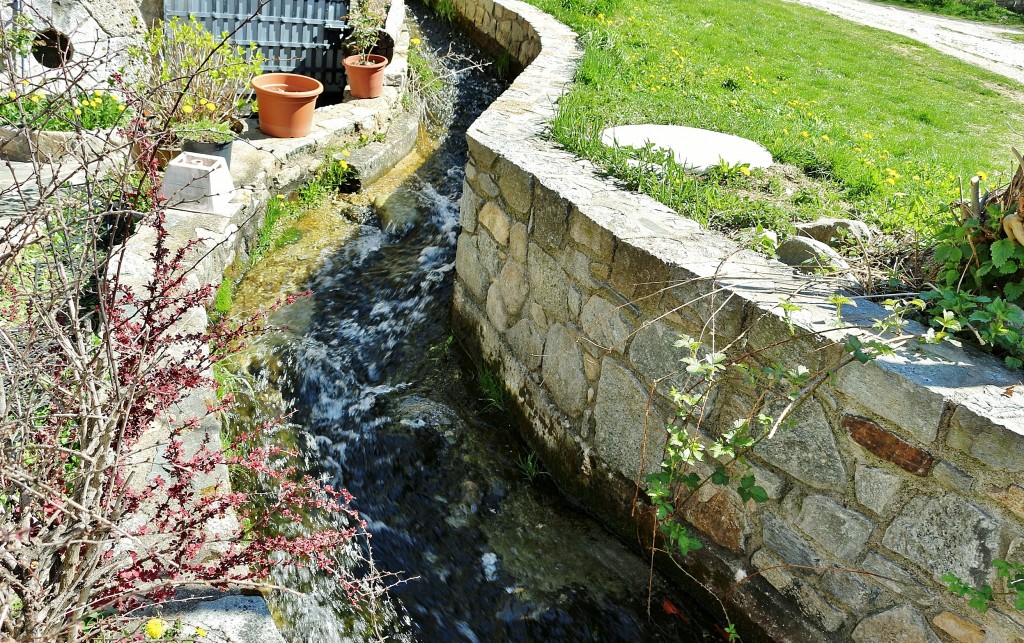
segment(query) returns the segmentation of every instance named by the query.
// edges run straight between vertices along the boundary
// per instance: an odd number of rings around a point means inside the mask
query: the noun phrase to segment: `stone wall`
[[[676,335],[685,332],[718,349],[759,352],[764,362],[800,360],[813,371],[841,358],[833,310],[822,302],[829,290],[706,230],[645,196],[625,192],[584,162],[553,146],[543,135],[559,98],[571,82],[581,54],[571,31],[534,7],[515,0],[455,0],[463,25],[507,50],[526,69],[468,132],[470,155],[462,199],[454,309],[457,332],[502,374],[533,444],[561,486],[626,537],[648,540],[651,530],[651,510],[635,502],[636,480],[658,465],[671,406],[661,387],[648,405],[649,390],[679,370]],[[702,532],[707,548],[683,561],[689,572],[723,596],[749,638],[761,635],[778,640],[1024,641],[1024,616],[1004,602],[981,616],[944,591],[940,576],[951,571],[978,583],[994,581],[991,561],[1000,558],[1024,560],[1024,391],[1004,392],[1021,378],[977,351],[915,346],[869,364],[848,366],[813,395],[796,415],[796,427],[759,446],[751,461],[771,500],[760,505],[742,503],[734,491],[711,487],[687,511],[686,518]],[[718,393],[714,415],[724,423],[751,408],[740,389]],[[887,314],[881,308],[864,301],[843,316],[854,324]],[[777,305],[784,292],[802,307],[786,320]],[[826,331],[822,336],[791,341],[790,323],[797,332]],[[735,580],[761,572],[737,587]]]
[[[36,82],[41,78],[62,79],[75,79],[79,85],[108,88],[105,82],[110,73],[131,62],[127,52],[129,45],[138,44],[143,36],[143,16],[136,0],[86,0],[79,2],[62,2],[58,0],[22,0],[19,11],[31,19],[38,35],[51,30],[67,38],[70,48],[62,42],[56,50],[68,52],[66,63],[54,67],[56,51],[42,61],[31,55],[18,60],[19,74]],[[6,25],[12,19],[13,5],[6,2],[0,12],[0,22]]]

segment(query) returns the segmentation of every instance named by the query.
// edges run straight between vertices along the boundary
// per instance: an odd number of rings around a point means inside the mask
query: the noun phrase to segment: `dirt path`
[[[1003,37],[1007,33],[1024,34],[1015,28],[961,20],[924,12],[900,8],[863,0],[786,0],[821,10],[854,22],[899,34],[921,42],[943,52],[1017,81],[1024,84],[1024,43]]]

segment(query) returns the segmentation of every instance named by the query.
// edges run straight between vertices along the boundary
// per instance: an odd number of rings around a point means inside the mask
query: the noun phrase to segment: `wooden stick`
[[[971,197],[972,209],[975,217],[981,222],[980,184],[980,177],[977,176],[973,176],[970,181],[971,185]]]
[[[1011,146],[1011,150],[1014,155],[1022,167],[1024,167],[1024,159],[1020,153],[1015,148]]]

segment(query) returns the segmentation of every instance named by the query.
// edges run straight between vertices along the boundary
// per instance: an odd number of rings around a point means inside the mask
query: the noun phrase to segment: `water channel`
[[[337,555],[356,575],[382,574],[390,589],[371,604],[354,610],[332,577],[282,566],[273,580],[304,593],[272,596],[271,605],[287,640],[312,642],[387,639],[418,641],[722,641],[714,623],[658,574],[650,575],[647,561],[562,497],[521,441],[506,415],[487,408],[468,358],[450,341],[449,318],[467,125],[503,90],[503,83],[480,69],[456,74],[449,89],[454,107],[425,153],[412,155],[389,175],[347,204],[314,213],[295,223],[297,241],[274,252],[249,273],[237,289],[236,310],[265,304],[285,293],[311,289],[314,295],[277,312],[272,322],[283,329],[267,336],[236,361],[252,378],[246,411],[231,419],[236,428],[247,428],[279,413],[290,413],[285,425],[266,438],[299,449],[303,470],[348,488],[356,498],[354,506],[367,521],[370,540]],[[424,46],[481,56],[445,25],[418,14]],[[333,516],[310,517],[308,529],[331,523]],[[373,570],[364,560],[372,552]]]

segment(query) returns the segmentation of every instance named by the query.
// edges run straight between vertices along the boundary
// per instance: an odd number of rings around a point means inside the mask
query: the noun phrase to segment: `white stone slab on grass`
[[[649,143],[655,149],[672,151],[676,162],[694,173],[704,173],[724,161],[731,166],[748,165],[751,169],[770,167],[774,161],[768,150],[755,142],[738,136],[691,127],[667,125],[628,125],[609,128],[602,132],[601,138],[603,145],[644,149]]]

